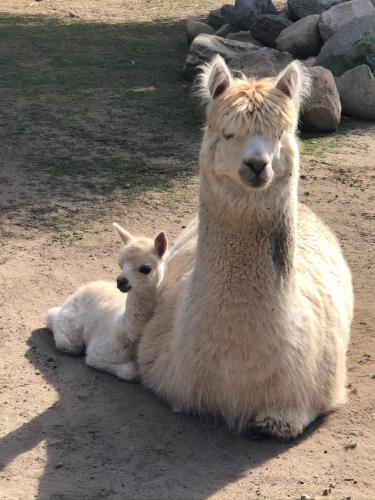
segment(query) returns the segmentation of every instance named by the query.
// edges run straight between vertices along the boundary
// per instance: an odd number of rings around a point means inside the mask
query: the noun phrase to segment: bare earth
[[[83,358],[71,358],[56,351],[50,334],[44,327],[47,308],[59,304],[79,285],[98,278],[114,279],[117,272],[116,256],[119,244],[109,225],[114,218],[133,231],[151,235],[164,228],[172,240],[195,213],[197,192],[196,170],[183,181],[146,189],[142,196],[121,199],[129,190],[127,183],[119,195],[98,193],[85,185],[86,198],[74,200],[72,194],[48,183],[46,173],[35,166],[32,177],[27,169],[44,137],[29,138],[24,131],[6,132],[2,140],[2,170],[0,174],[0,406],[0,499],[92,499],[157,498],[170,499],[211,498],[230,499],[323,497],[354,500],[375,498],[374,458],[375,454],[375,355],[373,342],[375,315],[373,291],[375,280],[375,124],[344,120],[339,133],[322,138],[306,138],[302,159],[300,198],[317,212],[337,234],[352,270],[356,297],[356,310],[348,359],[348,404],[319,421],[300,438],[290,444],[232,436],[219,422],[203,421],[188,415],[174,414],[167,406],[137,384],[127,384],[111,376],[86,368]],[[133,19],[154,18],[173,8],[177,17],[201,13],[221,3],[212,1],[203,8],[199,2],[83,2],[79,8],[74,2],[18,2],[3,0],[0,7],[7,15],[18,16],[31,13],[58,17],[73,9],[86,19],[119,22],[128,4],[134,7]],[[196,163],[199,141],[199,122],[180,132],[177,123],[170,143],[151,160],[167,169],[171,157],[178,167],[186,159]],[[135,122],[135,135],[151,148],[149,124],[144,122],[141,129]],[[67,229],[58,226],[59,218],[76,220],[77,206],[85,228],[76,221]],[[8,114],[22,104],[19,96],[0,105]],[[42,215],[52,207],[57,218],[52,228],[46,225]],[[111,207],[110,213],[97,211],[97,204]],[[13,95],[10,88],[1,88],[2,97]],[[63,175],[57,184],[72,186]],[[151,14],[143,5],[148,3],[154,4]],[[177,136],[180,150],[174,149]],[[0,46],[2,55],[8,49]],[[49,205],[39,205],[41,199]]]

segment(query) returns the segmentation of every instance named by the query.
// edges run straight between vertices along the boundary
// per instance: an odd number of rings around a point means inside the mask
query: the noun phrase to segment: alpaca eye
[[[152,270],[152,266],[148,265],[142,265],[141,267],[140,265],[139,272],[140,272],[144,274],[149,274]]]
[[[225,140],[228,140],[233,138],[234,136],[234,134],[229,134],[223,133],[223,136]]]

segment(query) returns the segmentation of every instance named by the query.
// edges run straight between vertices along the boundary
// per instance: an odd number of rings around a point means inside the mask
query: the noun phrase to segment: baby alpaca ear
[[[166,235],[164,232],[160,232],[156,237],[154,241],[155,248],[156,252],[160,259],[161,258],[162,258],[166,251],[168,246],[168,243]]]
[[[207,100],[216,98],[224,92],[230,85],[232,81],[232,75],[227,65],[224,60],[220,55],[216,55],[210,62],[202,67],[202,72],[199,77],[198,82],[198,92],[203,98]]]
[[[293,61],[280,73],[276,80],[276,88],[277,88],[294,101],[297,110],[298,112],[303,101],[310,94],[310,78],[306,69],[298,61]]]
[[[117,223],[113,223],[113,226],[119,235],[122,241],[125,245],[128,245],[133,238],[133,236],[127,231],[118,224]]]

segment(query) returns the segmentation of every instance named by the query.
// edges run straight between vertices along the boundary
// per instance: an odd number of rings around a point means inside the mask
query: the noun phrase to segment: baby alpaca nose
[[[264,169],[267,165],[268,161],[262,158],[246,158],[248,159],[244,159],[244,163],[251,171],[257,175],[259,175]]]
[[[125,293],[131,290],[131,286],[128,279],[120,275],[117,279],[117,287],[120,291]]]

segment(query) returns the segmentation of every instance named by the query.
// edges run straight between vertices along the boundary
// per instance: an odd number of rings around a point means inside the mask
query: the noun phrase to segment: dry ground
[[[304,138],[300,195],[337,232],[353,272],[356,300],[356,312],[349,355],[349,404],[317,424],[293,444],[233,437],[219,424],[173,413],[168,407],[140,387],[88,369],[82,361],[56,352],[49,334],[43,327],[46,309],[61,302],[77,285],[100,277],[112,279],[116,274],[117,240],[108,226],[113,218],[126,224],[130,229],[150,234],[165,228],[172,239],[194,214],[197,190],[196,166],[201,117],[179,72],[186,50],[180,19],[221,4],[217,1],[130,1],[2,0],[0,4],[0,104],[2,168],[0,174],[0,405],[0,499],[153,498],[299,498],[304,494],[314,497],[375,499],[374,459],[375,451],[375,373],[373,341],[374,310],[375,124],[345,120],[337,134]],[[81,17],[68,18],[71,9]]]

